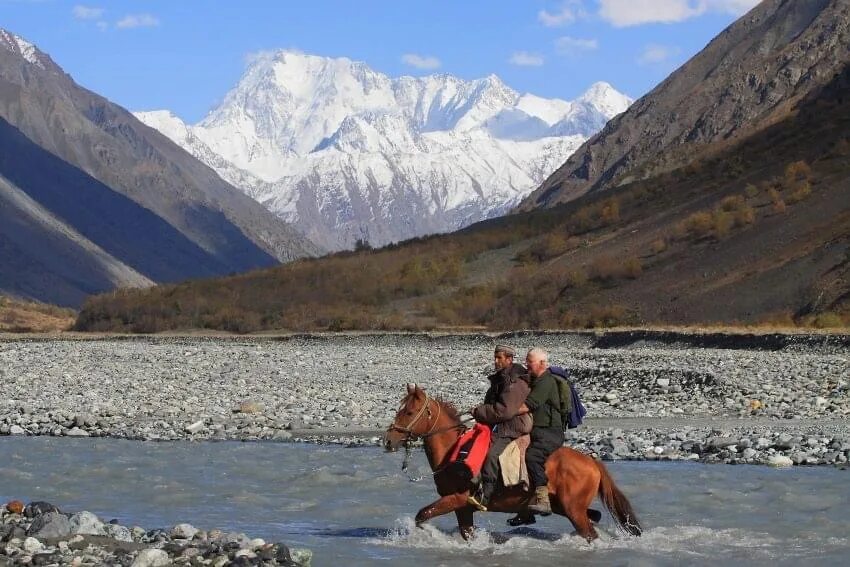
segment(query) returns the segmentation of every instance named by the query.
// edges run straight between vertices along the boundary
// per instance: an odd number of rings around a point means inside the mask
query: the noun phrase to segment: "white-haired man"
[[[527,352],[526,365],[530,378],[531,391],[524,404],[533,417],[533,425],[531,433],[531,443],[526,453],[526,463],[530,478],[535,488],[535,500],[528,506],[528,511],[545,516],[552,513],[549,499],[548,482],[545,470],[545,461],[552,453],[563,445],[565,439],[563,426],[564,422],[560,410],[560,396],[555,376],[549,371],[548,354],[541,348],[532,348]]]

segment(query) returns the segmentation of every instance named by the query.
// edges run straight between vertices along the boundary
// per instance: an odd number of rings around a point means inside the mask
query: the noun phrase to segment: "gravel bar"
[[[705,462],[769,464],[776,466],[826,464],[844,466],[850,457],[850,335],[817,335],[682,333],[663,331],[626,331],[602,333],[416,334],[352,334],[269,337],[176,337],[162,336],[53,339],[26,337],[0,339],[0,435],[99,436],[153,441],[180,440],[298,440],[351,444],[377,444],[410,381],[466,410],[482,399],[492,365],[491,353],[495,342],[508,342],[520,350],[537,345],[549,350],[551,362],[570,368],[589,413],[585,425],[569,433],[568,444],[607,460],[630,459],[698,460]]]

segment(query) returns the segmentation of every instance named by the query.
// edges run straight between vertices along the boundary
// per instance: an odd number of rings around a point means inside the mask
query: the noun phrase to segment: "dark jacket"
[[[537,378],[531,377],[531,391],[525,402],[533,416],[533,428],[548,428],[552,427],[563,428],[563,422],[559,411],[560,399],[556,377],[547,369],[542,375]]]
[[[525,400],[530,390],[527,379],[525,368],[517,363],[512,366],[501,370],[488,377],[491,384],[485,395],[484,402],[473,410],[473,415],[478,422],[494,427],[493,436],[513,439],[524,434],[530,433],[532,420],[529,415],[517,415],[518,410]]]

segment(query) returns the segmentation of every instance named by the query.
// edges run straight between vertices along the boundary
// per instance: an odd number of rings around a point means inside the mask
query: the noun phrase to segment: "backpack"
[[[582,422],[587,412],[581,401],[577,391],[570,379],[567,370],[558,366],[550,366],[549,370],[556,378],[560,400],[560,405],[559,410],[563,420],[564,430],[578,427]]]

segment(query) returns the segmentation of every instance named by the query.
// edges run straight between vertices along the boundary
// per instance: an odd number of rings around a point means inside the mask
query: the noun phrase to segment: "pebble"
[[[20,501],[11,501],[0,509],[0,566],[23,565],[69,565],[73,566],[120,565],[142,567],[152,567],[176,564],[206,565],[253,564],[270,566],[281,565],[294,566],[310,564],[312,554],[309,550],[291,549],[283,543],[267,543],[261,538],[251,538],[241,533],[223,533],[219,530],[202,531],[187,523],[178,524],[169,529],[145,530],[136,526],[131,529],[116,523],[105,523],[92,513],[84,511],[67,516],[59,511],[57,507],[45,502],[35,502],[25,507],[33,512],[31,516],[10,511],[19,507]],[[69,528],[60,534],[41,534],[39,526],[55,524],[60,517],[67,527],[73,525],[76,535],[72,536]]]
[[[141,337],[128,340],[85,340],[9,339],[0,341],[0,366],[4,371],[4,395],[0,400],[0,435],[43,435],[108,437],[150,441],[188,439],[302,441],[356,445],[381,444],[383,431],[391,423],[407,382],[415,382],[464,409],[480,403],[487,386],[486,375],[492,371],[491,349],[498,342],[510,342],[520,351],[533,345],[548,349],[551,361],[569,368],[591,418],[642,420],[647,426],[615,427],[622,442],[611,444],[610,431],[589,425],[576,431],[594,431],[595,438],[569,440],[578,447],[606,459],[693,459],[715,463],[746,461],[767,464],[768,457],[780,453],[802,465],[846,463],[850,446],[830,446],[836,437],[850,438],[850,359],[846,341],[806,338],[787,340],[785,348],[760,350],[703,348],[643,341],[615,348],[595,348],[591,334],[520,334],[502,336],[464,335],[369,334],[289,337],[278,339],[248,337],[226,338]],[[724,431],[720,435],[703,426],[686,430],[692,420],[716,420]],[[646,447],[660,447],[662,452],[646,451]]]

